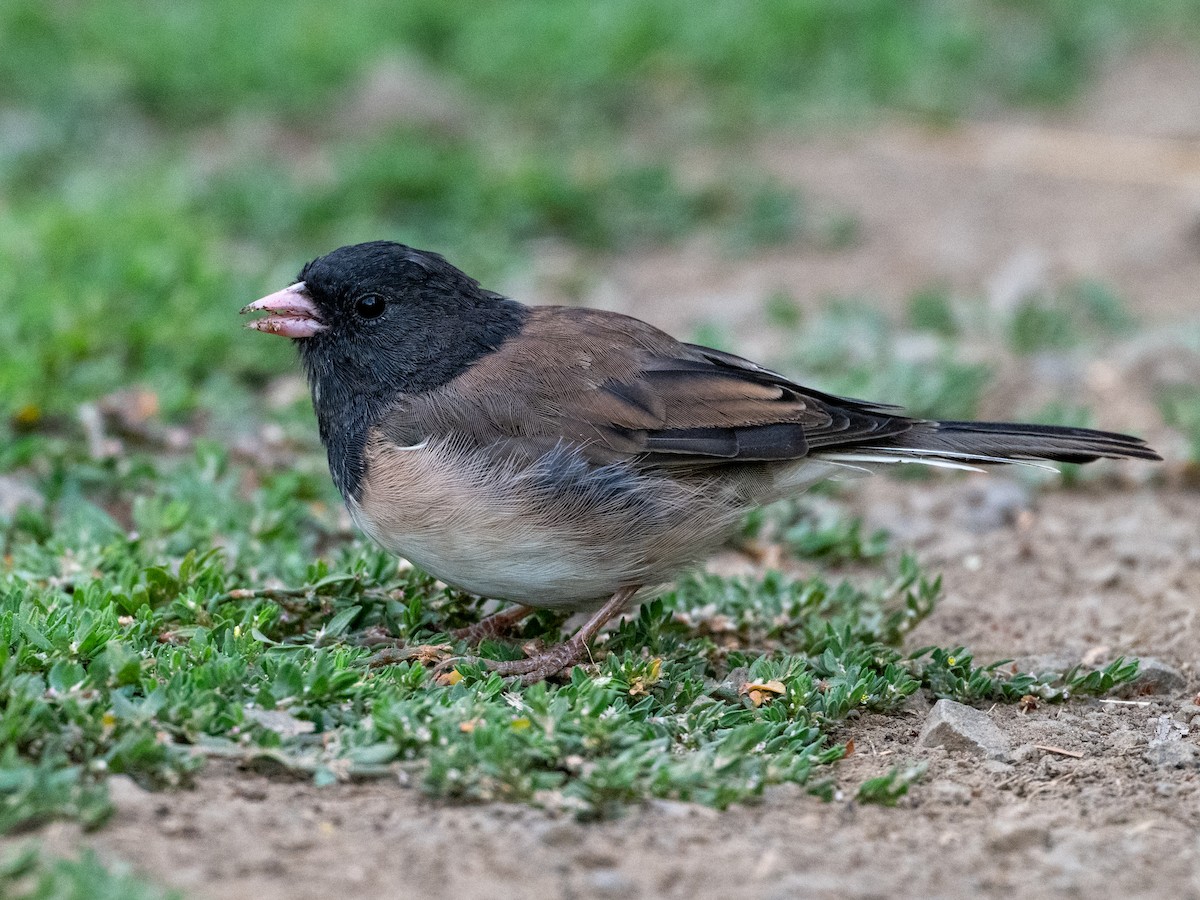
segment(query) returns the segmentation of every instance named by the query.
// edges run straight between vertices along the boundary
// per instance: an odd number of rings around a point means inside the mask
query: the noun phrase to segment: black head
[[[297,343],[311,378],[340,380],[355,391],[374,396],[425,391],[448,382],[473,362],[519,331],[527,313],[523,306],[486,290],[439,255],[392,242],[378,241],[340,248],[307,264],[298,275],[325,328]]]
[[[529,312],[523,305],[486,290],[439,255],[392,242],[379,241],[343,247],[310,262],[300,272],[297,283],[243,309],[270,314],[249,324],[257,329],[295,338],[309,379],[322,438],[329,451],[335,479],[344,493],[354,493],[357,481],[353,470],[367,430],[401,394],[425,392],[443,385],[519,332]]]

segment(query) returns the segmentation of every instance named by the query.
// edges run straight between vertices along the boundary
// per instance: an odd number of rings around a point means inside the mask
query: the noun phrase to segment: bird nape
[[[821,393],[744,358],[678,340],[638,319],[602,310],[524,305],[484,288],[438,255],[383,240],[340,248],[305,265],[294,283],[243,308],[265,314],[249,327],[292,338],[300,350],[332,476],[359,528],[376,542],[452,585],[482,596],[520,604],[466,630],[464,638],[501,633],[537,607],[594,613],[570,640],[522,660],[479,663],[531,683],[576,665],[599,629],[645,591],[664,584],[723,545],[749,511],[844,471],[900,463],[970,469],[1008,462],[1089,462],[1098,458],[1158,460],[1159,456],[1137,437],[1091,429],[999,422],[935,421],[910,417],[897,407]]]

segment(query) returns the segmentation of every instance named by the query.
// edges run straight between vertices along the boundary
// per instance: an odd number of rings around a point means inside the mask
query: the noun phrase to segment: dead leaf
[[[634,678],[630,685],[628,694],[632,697],[644,695],[648,693],[648,687],[658,681],[661,673],[662,658],[654,658],[651,662],[649,671],[645,674]]]
[[[750,682],[743,686],[745,691],[750,691],[757,690],[779,695],[786,694],[786,687],[780,680],[772,680],[764,683]]]
[[[776,679],[764,683],[748,682],[740,687],[739,692],[747,695],[756,708],[775,697],[786,693],[786,688],[784,684]]]

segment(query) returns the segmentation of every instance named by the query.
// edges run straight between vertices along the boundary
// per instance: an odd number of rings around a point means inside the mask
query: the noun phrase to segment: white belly
[[[366,469],[359,501],[346,501],[353,520],[373,540],[451,585],[480,595],[542,607],[580,609],[599,605],[623,587],[659,584],[673,577],[679,569],[720,545],[745,509],[715,497],[709,486],[689,484],[661,475],[648,475],[623,466],[595,467],[569,448],[556,448],[538,460],[520,465],[500,460],[485,451],[466,451],[435,441],[402,448],[376,436],[366,447]]]
[[[432,516],[413,517],[425,519],[425,524],[396,529],[395,517],[383,525],[372,520],[357,502],[350,501],[347,506],[356,525],[375,542],[452,586],[485,597],[515,601],[541,607],[577,609],[600,604],[620,588],[620,566],[604,569],[592,553],[570,553],[561,536],[503,517],[479,516],[444,516],[437,516],[444,521],[435,526],[429,520]]]

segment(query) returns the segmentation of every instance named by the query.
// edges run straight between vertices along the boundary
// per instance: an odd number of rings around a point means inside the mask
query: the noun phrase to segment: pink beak
[[[296,339],[309,338],[327,327],[320,319],[318,310],[307,293],[304,282],[297,282],[289,287],[266,296],[244,307],[240,313],[267,312],[266,316],[246,323],[249,328]]]

